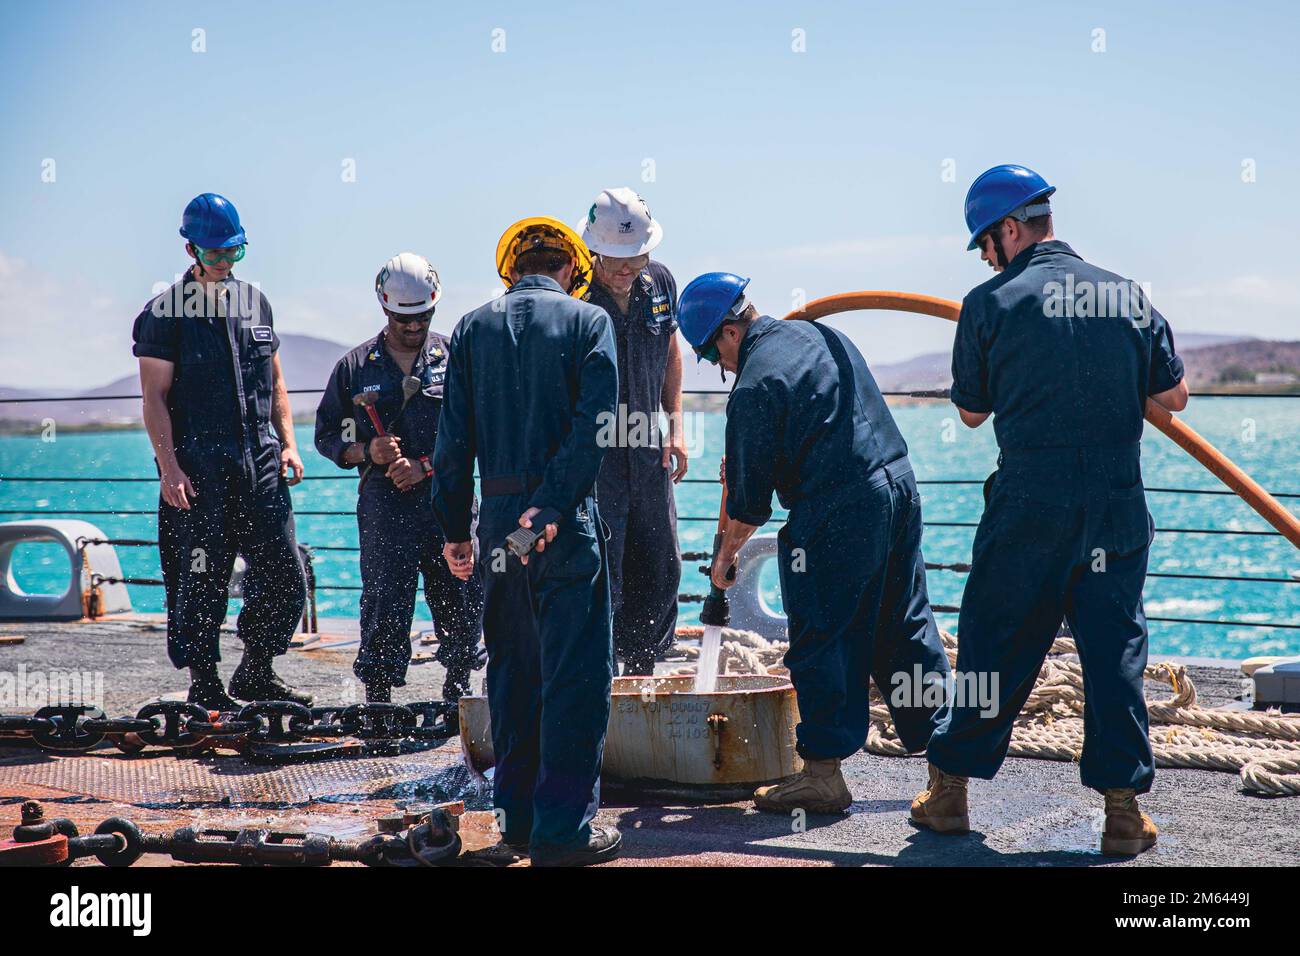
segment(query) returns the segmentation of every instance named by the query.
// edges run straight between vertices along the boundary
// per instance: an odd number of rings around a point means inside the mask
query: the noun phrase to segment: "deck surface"
[[[1081,787],[1075,764],[1010,758],[995,781],[971,781],[972,834],[947,838],[914,829],[906,820],[908,803],[926,781],[923,758],[886,758],[860,752],[843,765],[855,801],[848,815],[808,818],[802,830],[789,818],[758,813],[746,802],[697,806],[608,791],[600,820],[618,825],[624,833],[624,857],[610,865],[899,866],[1044,866],[1294,865],[1300,862],[1300,799],[1255,797],[1242,791],[1236,774],[1187,770],[1158,770],[1154,790],[1141,801],[1161,829],[1159,848],[1132,861],[1110,861],[1096,852],[1101,797]],[[109,816],[125,816],[153,833],[188,826],[252,825],[360,838],[373,833],[373,819],[409,803],[464,799],[470,810],[462,827],[467,848],[491,841],[490,795],[475,786],[461,760],[458,740],[396,756],[343,758],[281,767],[248,764],[238,756],[180,757],[155,749],[130,758],[107,746],[85,755],[54,755],[26,746],[0,746],[0,835],[7,836],[24,799],[41,799],[50,816],[69,816],[85,831]],[[165,636],[157,619],[141,617],[88,624],[0,624],[0,636],[22,635],[22,644],[0,644],[0,675],[47,674],[55,667],[103,676],[103,709],[111,716],[133,715],[144,702],[186,689],[185,675],[171,667],[165,655]],[[291,652],[277,668],[290,683],[313,692],[320,703],[356,702],[362,693],[350,670],[355,643],[333,649]],[[1199,665],[1190,668],[1206,705],[1225,703],[1240,690],[1240,673],[1228,668]],[[443,674],[436,662],[411,667],[408,686],[395,692],[397,702],[438,698]],[[228,677],[241,653],[234,634],[224,634],[222,672]],[[323,620],[321,630],[345,638],[356,635],[355,623]],[[168,865],[166,858],[145,857],[138,865]],[[24,712],[28,708],[0,706],[0,713]]]

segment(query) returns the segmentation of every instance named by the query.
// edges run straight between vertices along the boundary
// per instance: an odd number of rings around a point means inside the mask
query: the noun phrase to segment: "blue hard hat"
[[[734,316],[734,306],[743,299],[743,293],[750,280],[728,272],[713,272],[700,275],[690,282],[682,292],[677,307],[677,317],[680,329],[693,349],[698,350],[710,342],[726,319]]]
[[[991,168],[979,176],[970,187],[965,200],[965,220],[971,234],[968,251],[977,248],[979,237],[993,225],[1014,214],[1037,199],[1050,197],[1056,191],[1039,174],[1021,165],[1005,164]],[[1016,218],[1025,219],[1046,214],[1051,208],[1046,202]]]
[[[247,240],[234,204],[224,197],[215,193],[204,193],[191,200],[183,214],[180,235],[198,247],[206,249],[224,248],[244,244]]]

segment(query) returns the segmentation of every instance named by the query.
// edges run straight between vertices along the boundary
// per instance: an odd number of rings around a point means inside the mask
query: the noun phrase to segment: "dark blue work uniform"
[[[159,550],[167,601],[169,658],[177,668],[211,665],[220,660],[219,631],[227,612],[229,583],[236,555],[244,557],[247,567],[243,582],[244,605],[238,619],[238,633],[248,652],[268,657],[285,653],[305,603],[305,579],[298,554],[288,484],[280,474],[281,445],[272,426],[273,356],[278,347],[271,307],[256,287],[231,277],[220,284],[218,294],[210,300],[188,270],[182,280],[149,302],[134,322],[134,355],[165,360],[174,364],[174,378],[167,397],[177,461],[197,492],[188,511],[159,500]]]
[[[1142,685],[1148,636],[1141,598],[1153,528],[1146,504],[1140,466],[1140,442],[1147,396],[1175,388],[1184,375],[1169,325],[1125,279],[1085,263],[1065,242],[1044,240],[1019,253],[1002,273],[973,290],[964,300],[954,345],[952,402],[970,412],[990,412],[1001,453],[973,546],[973,557],[959,619],[958,673],[998,674],[999,698],[996,716],[981,716],[979,705],[955,706],[929,745],[930,761],[948,773],[991,779],[1006,756],[1012,728],[1064,617],[1077,641],[1087,701],[1081,777],[1093,789],[1130,788],[1146,793],[1155,775]]]
[[[464,583],[452,575],[442,554],[444,540],[433,516],[430,480],[422,481],[403,493],[386,475],[387,465],[348,465],[342,456],[352,441],[368,444],[377,434],[366,411],[354,403],[355,396],[372,391],[379,394],[375,409],[387,432],[400,439],[401,454],[412,462],[433,453],[445,382],[448,338],[431,330],[410,371],[421,387],[407,398],[402,383],[407,376],[387,352],[385,331],[349,352],[337,363],[317,409],[315,439],[318,451],[341,467],[361,469],[357,509],[362,587],[360,606],[361,644],[353,672],[364,682],[403,686],[411,654],[410,632],[418,580],[423,574],[424,590],[438,639],[437,659],[451,672],[466,676],[474,663],[481,626],[482,584],[479,574]]]
[[[869,678],[873,678],[888,702],[900,738],[910,751],[923,749],[942,713],[941,708],[894,704],[895,674],[912,677],[917,664],[925,680],[944,681],[950,669],[929,604],[921,545],[923,514],[905,443],[861,354],[842,332],[820,323],[763,316],[753,321],[740,346],[736,383],[728,400],[726,435],[727,514],[731,519],[762,526],[770,517],[773,489],[790,515],[778,534],[778,559],[790,644],[785,660],[797,693],[801,721],[796,731],[799,753],[809,759],[845,758],[863,747],[869,727]]]
[[[614,646],[627,674],[652,674],[657,654],[671,644],[675,637],[681,569],[672,470],[662,467],[662,438],[658,426],[669,348],[677,328],[674,312],[677,295],[676,282],[667,267],[652,261],[633,284],[625,315],[601,284],[593,282],[587,298],[611,316],[618,351],[619,417],[627,422],[628,442],[607,448],[597,484],[601,515],[611,530],[608,545],[610,583],[614,614]],[[647,441],[634,448],[641,434]]]
[[[466,315],[453,331],[443,410],[436,442],[434,511],[448,541],[469,541],[474,462],[477,457],[482,493],[478,537],[485,578],[484,635],[488,652],[487,685],[495,755],[494,798],[508,843],[530,843],[532,851],[586,844],[599,802],[599,781],[614,665],[611,616],[604,533],[593,492],[603,453],[597,435],[617,404],[617,361],[610,319],[600,307],[572,299],[548,276],[521,277],[502,297]],[[524,566],[504,549],[504,541],[528,507],[553,508],[561,514],[557,537]]]

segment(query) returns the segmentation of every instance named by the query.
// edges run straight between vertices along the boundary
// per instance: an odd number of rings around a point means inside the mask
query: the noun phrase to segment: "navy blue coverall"
[[[448,338],[431,330],[410,374],[420,380],[420,389],[407,398],[402,385],[406,375],[387,352],[384,331],[351,351],[338,361],[316,411],[315,443],[318,451],[341,467],[361,470],[357,508],[362,586],[360,605],[361,644],[353,672],[364,682],[403,686],[411,655],[410,634],[418,579],[423,575],[424,591],[438,639],[437,660],[451,673],[464,678],[477,661],[476,650],[481,630],[482,582],[479,574],[464,583],[452,575],[442,554],[444,540],[432,514],[432,481],[422,481],[403,493],[386,475],[387,466],[374,464],[348,465],[343,456],[351,442],[369,443],[377,434],[366,411],[354,403],[355,395],[377,391],[376,413],[388,433],[401,439],[401,454],[413,462],[433,452],[445,381]]]
[[[466,315],[453,331],[445,393],[435,452],[434,510],[448,542],[469,541],[474,461],[478,462],[482,496],[477,537],[485,576],[484,634],[488,652],[487,685],[495,756],[494,799],[506,841],[542,849],[586,845],[599,800],[599,782],[614,666],[612,627],[604,532],[593,491],[604,450],[597,440],[602,421],[614,413],[618,394],[615,344],[610,319],[600,307],[572,299],[548,276],[521,277],[502,297]],[[524,566],[504,549],[504,541],[529,507],[552,508],[560,513],[558,536]]]
[[[586,299],[606,310],[612,320],[618,353],[619,419],[627,422],[628,441],[607,448],[597,483],[601,515],[610,528],[608,551],[616,654],[623,660],[625,674],[652,674],[657,655],[675,640],[681,567],[672,470],[662,467],[662,436],[658,427],[669,348],[677,328],[674,312],[677,295],[676,282],[667,267],[652,261],[633,284],[626,315],[600,283],[593,283]]]
[[[188,511],[159,500],[159,551],[167,602],[168,656],[177,668],[210,666],[220,660],[218,637],[228,609],[229,583],[237,554],[248,566],[242,583],[244,602],[236,627],[247,653],[268,658],[286,652],[306,601],[305,579],[297,548],[291,500],[286,480],[280,476],[280,443],[272,425],[273,355],[279,346],[270,305],[255,286],[230,277],[221,283],[217,295],[210,299],[188,270],[182,280],[149,302],[133,323],[134,355],[173,362],[175,375],[167,397],[177,461],[197,492]]]
[[[889,705],[900,739],[910,751],[923,750],[943,711],[918,689],[904,700],[895,699],[899,674],[911,680],[918,664],[923,681],[944,682],[950,669],[929,604],[921,545],[922,519],[919,495],[903,439],[860,352],[842,332],[815,322],[762,317],[753,321],[740,346],[736,383],[728,400],[726,434],[727,515],[732,519],[759,526],[770,520],[773,489],[790,516],[778,535],[780,578],[791,646],[784,659],[796,691],[801,720],[796,730],[798,751],[808,759],[844,758],[863,747],[869,727],[869,678],[873,678]]]
[[[991,413],[1001,455],[973,545],[973,557],[959,618],[958,673],[999,676],[997,714],[982,717],[979,704],[957,701],[929,745],[929,759],[944,772],[991,779],[1004,761],[1013,726],[1064,617],[1076,639],[1086,689],[1085,740],[1080,767],[1083,784],[1094,789],[1131,788],[1146,793],[1155,775],[1142,685],[1148,642],[1142,594],[1153,527],[1146,504],[1140,466],[1140,442],[1147,396],[1175,388],[1184,376],[1170,327],[1130,281],[1085,263],[1067,244],[1052,239],[1022,250],[999,275],[973,290],[964,300],[954,344],[952,402],[968,412]]]

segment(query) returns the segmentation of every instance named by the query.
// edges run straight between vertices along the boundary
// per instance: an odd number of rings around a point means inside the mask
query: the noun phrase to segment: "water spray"
[[[700,612],[700,621],[704,627],[694,689],[698,693],[712,693],[716,690],[718,663],[721,647],[721,630],[731,621],[727,592],[712,582],[712,566],[722,548],[727,523],[726,512],[726,484],[724,476],[722,483],[722,492],[718,523],[709,564],[699,570],[710,578],[710,589]],[[734,579],[736,571],[734,564],[728,571],[728,580]]]

